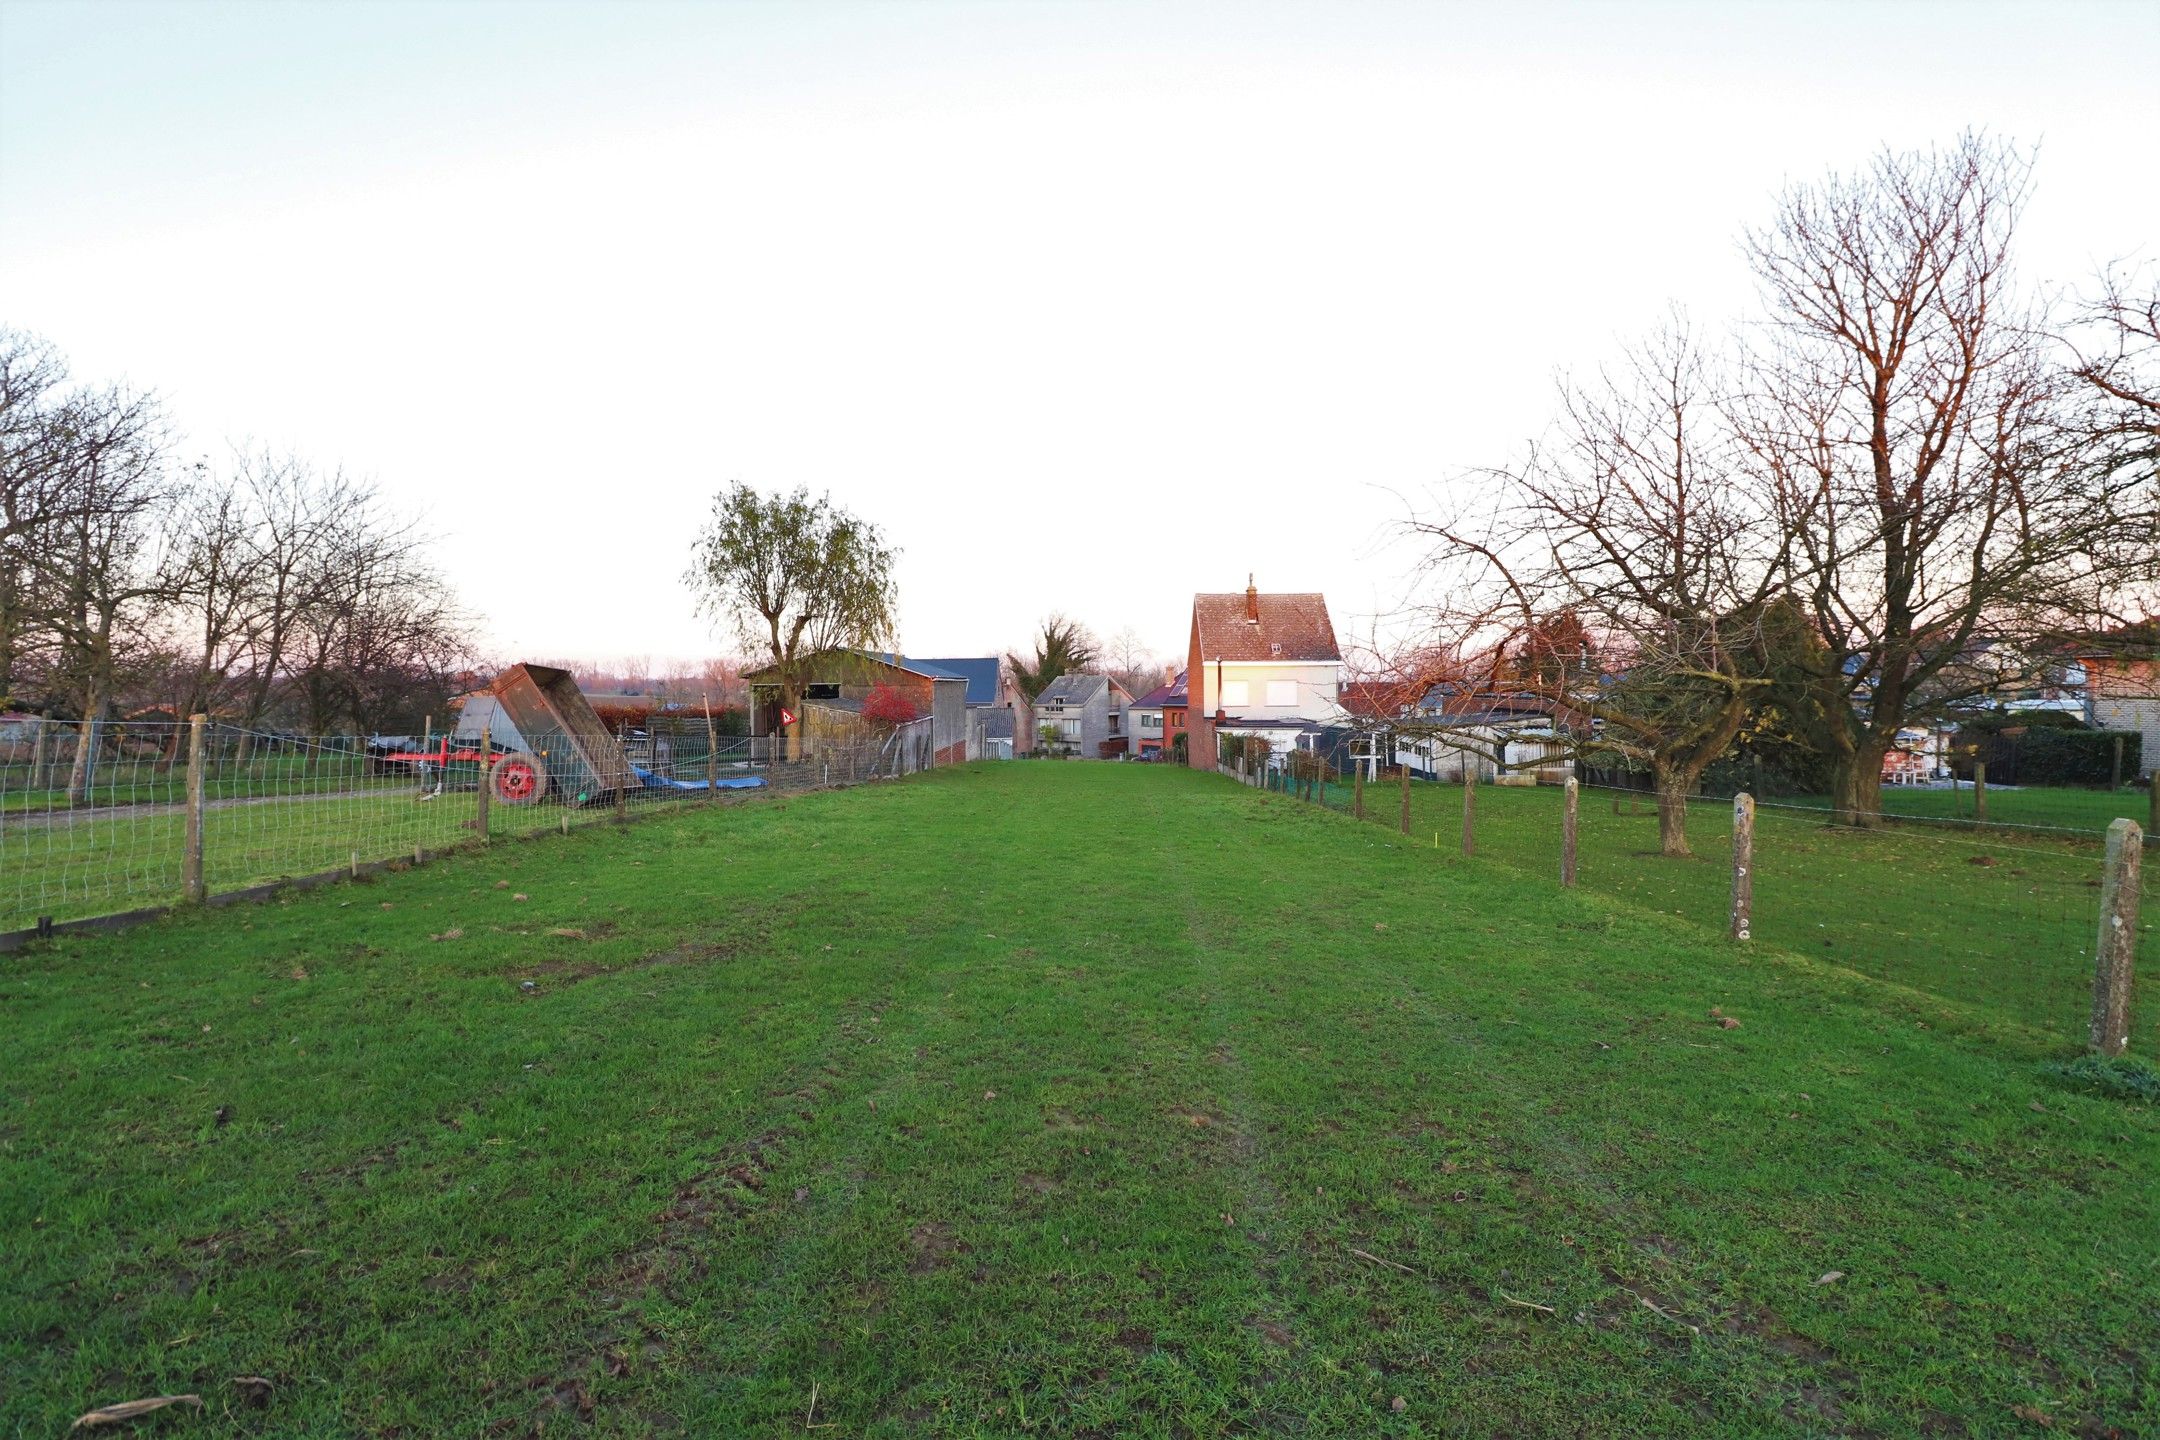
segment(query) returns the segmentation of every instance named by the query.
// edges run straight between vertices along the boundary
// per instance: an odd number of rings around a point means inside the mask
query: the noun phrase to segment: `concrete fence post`
[[[1399,829],[1401,834],[1406,837],[1411,834],[1411,802],[1410,773],[1408,764],[1399,764],[1400,788],[1400,802]]]
[[[1731,903],[1729,931],[1731,938],[1744,941],[1751,939],[1751,921],[1753,870],[1752,857],[1754,833],[1755,799],[1743,791],[1734,797],[1733,813]]]
[[[491,820],[490,815],[493,763],[491,748],[491,724],[484,722],[479,744],[478,783],[476,795],[476,808],[473,826],[482,844],[488,843],[490,839]]]
[[[1466,857],[1474,856],[1476,847],[1475,836],[1475,825],[1477,770],[1476,762],[1466,752],[1464,766],[1464,783],[1461,846],[1462,854]]]
[[[2113,737],[2110,788],[2111,792],[2120,789],[2123,776],[2125,749],[2125,737],[2118,733]]]
[[[1984,760],[1976,760],[1974,764],[1974,819],[1985,822],[1987,816],[1986,764]]]
[[[199,713],[190,716],[187,755],[183,862],[183,893],[187,903],[198,904],[206,902],[207,892],[204,869],[205,772],[204,735],[206,715]]]
[[[1579,811],[1579,786],[1576,778],[1571,776],[1564,781],[1561,860],[1561,882],[1563,887],[1572,888],[1576,883]]]
[[[1361,821],[1365,820],[1364,786],[1364,764],[1358,763],[1353,753],[1353,815],[1356,820]],[[2160,797],[2160,787],[2156,787],[2155,794]],[[2160,772],[2156,772],[2156,778],[2160,778]]]
[[[2148,835],[2160,834],[2160,763],[2156,763],[2153,772],[2149,778],[2148,823],[2146,828]]]
[[[2129,1033],[2133,967],[2144,832],[2133,819],[2117,818],[2108,828],[2102,884],[2089,1041],[2093,1052],[2108,1059],[2125,1054]]]

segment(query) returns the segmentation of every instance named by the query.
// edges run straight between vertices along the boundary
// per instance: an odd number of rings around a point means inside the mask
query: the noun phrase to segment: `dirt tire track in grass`
[[[710,1299],[700,1289],[717,1251],[741,1244],[760,1212],[781,1208],[767,1195],[823,1106],[862,1088],[849,1069],[864,1050],[869,1017],[888,1008],[897,979],[889,976],[879,990],[853,993],[838,1006],[820,1044],[771,1080],[757,1116],[732,1142],[708,1154],[653,1216],[651,1239],[620,1256],[586,1288],[601,1308],[578,1350],[565,1358],[552,1379],[536,1379],[530,1387],[544,1392],[529,1422],[536,1433],[567,1413],[589,1419],[614,1401],[614,1382],[663,1359],[667,1351],[664,1327],[653,1320],[654,1309],[689,1310]],[[752,910],[749,936],[738,922],[716,936],[686,942],[607,975],[766,951],[776,938],[772,921],[801,913],[800,897],[791,903],[767,904]]]
[[[1284,1196],[1268,1175],[1260,1137],[1262,1122],[1238,1044],[1239,1028],[1227,1010],[1228,977],[1219,972],[1227,938],[1211,931],[1199,903],[1191,868],[1177,848],[1165,848],[1161,867],[1180,903],[1180,912],[1191,955],[1193,979],[1202,987],[1199,1038],[1208,1056],[1193,1068],[1195,1083],[1212,1092],[1224,1123],[1207,1122],[1223,1136],[1224,1162],[1220,1164],[1231,1199],[1225,1220],[1253,1252],[1247,1257],[1257,1289],[1254,1311],[1245,1323],[1264,1344],[1263,1372],[1277,1362],[1303,1370],[1308,1364],[1299,1336],[1302,1316],[1286,1271],[1308,1282],[1306,1254],[1283,1240]],[[1298,1417],[1283,1414],[1278,1420],[1293,1423]]]

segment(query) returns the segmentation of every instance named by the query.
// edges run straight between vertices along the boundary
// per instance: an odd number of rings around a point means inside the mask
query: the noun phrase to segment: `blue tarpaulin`
[[[703,780],[691,781],[673,779],[633,766],[631,770],[645,788],[668,789],[683,791],[744,789],[763,788],[767,782],[763,776],[745,776],[725,778],[709,783]]]

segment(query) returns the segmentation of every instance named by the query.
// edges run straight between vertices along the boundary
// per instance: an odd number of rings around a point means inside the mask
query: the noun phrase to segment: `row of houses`
[[[1473,768],[1483,778],[1566,773],[1571,745],[1589,723],[1539,697],[1449,684],[1406,686],[1344,681],[1344,661],[1324,596],[1314,592],[1261,592],[1250,577],[1244,591],[1194,595],[1184,666],[1138,697],[1108,674],[1064,674],[1032,698],[1018,691],[996,656],[923,658],[850,650],[818,657],[800,700],[803,743],[812,751],[859,734],[864,706],[881,686],[905,697],[912,712],[928,720],[937,763],[1043,754],[1083,758],[1166,759],[1212,767],[1226,738],[1264,741],[1248,748],[1283,763],[1299,750],[1323,754],[1336,769],[1404,766],[1431,779],[1457,779]],[[2160,760],[2160,651],[2152,637],[2127,633],[2078,652],[2029,692],[2004,692],[2005,708],[2066,710],[2101,728],[2143,732],[2143,772]],[[1885,759],[1886,780],[1929,780],[1948,774],[1952,726],[1914,726]],[[789,725],[771,669],[749,672],[752,735],[777,736]]]

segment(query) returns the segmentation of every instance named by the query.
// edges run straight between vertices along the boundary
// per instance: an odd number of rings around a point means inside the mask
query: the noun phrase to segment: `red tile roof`
[[[1428,682],[1420,677],[1404,680],[1373,680],[1346,682],[1341,686],[1339,702],[1351,715],[1368,719],[1391,719],[1403,716],[1415,707],[1430,687]]]
[[[1208,661],[1338,662],[1342,659],[1323,595],[1316,593],[1264,594],[1250,591],[1230,594],[1196,594],[1193,613],[1199,633],[1201,659]],[[1256,608],[1259,616],[1256,622],[1249,613]]]

